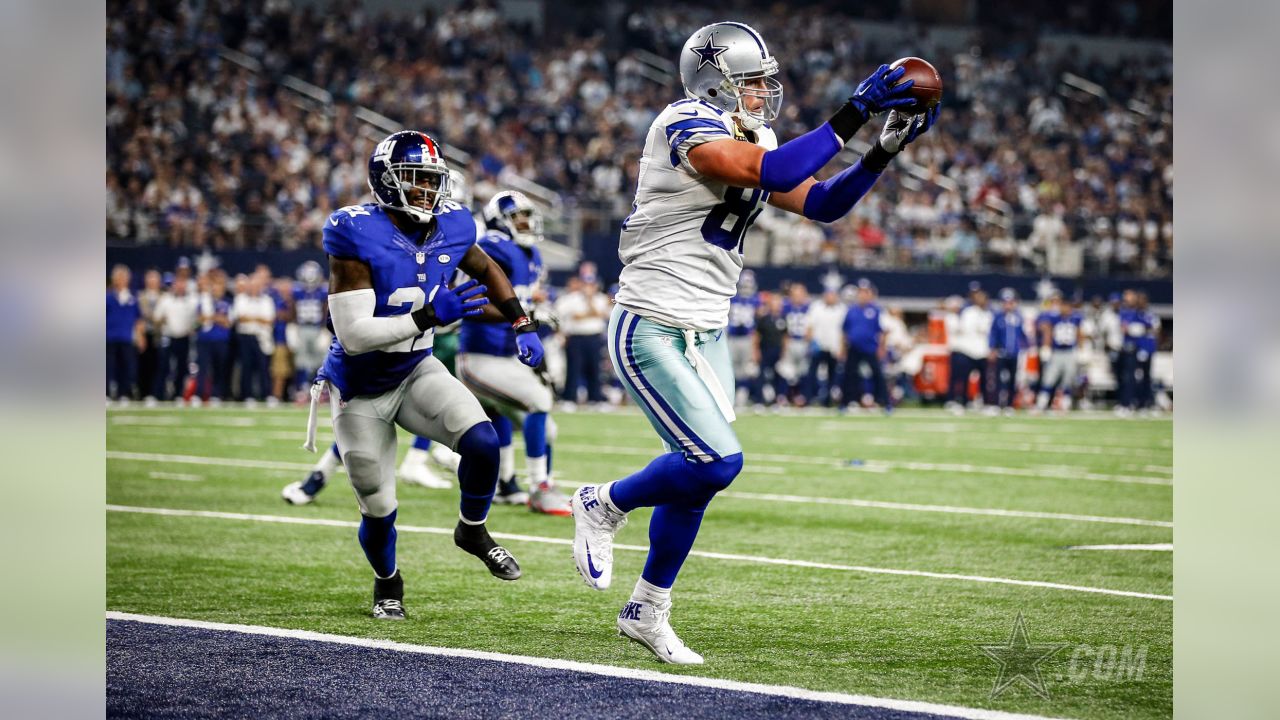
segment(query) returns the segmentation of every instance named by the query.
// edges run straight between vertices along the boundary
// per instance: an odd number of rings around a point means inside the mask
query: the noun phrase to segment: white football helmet
[[[759,33],[745,24],[733,22],[717,22],[699,29],[686,41],[679,59],[680,76],[687,96],[705,101],[733,115],[746,130],[753,130],[777,118],[783,100],[783,87],[776,77],[779,67],[777,60],[771,55]],[[748,98],[758,98],[763,102],[757,110],[751,110],[746,102]]]
[[[515,242],[523,247],[530,247],[543,239],[543,222],[541,213],[533,202],[521,192],[510,190],[504,190],[497,193],[489,200],[484,209],[484,217],[488,226],[509,235]]]

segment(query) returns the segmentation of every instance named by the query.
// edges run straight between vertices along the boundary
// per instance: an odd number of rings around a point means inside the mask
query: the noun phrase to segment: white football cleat
[[[407,484],[433,489],[449,489],[453,487],[452,483],[441,478],[431,471],[424,461],[419,462],[407,461],[401,463],[397,471],[397,476]]]
[[[620,635],[628,638],[644,646],[663,662],[672,664],[687,665],[703,664],[704,660],[702,656],[688,648],[679,638],[671,627],[669,621],[671,602],[668,601],[661,606],[634,600],[629,600],[620,611],[617,621],[617,627]]]
[[[454,452],[446,446],[438,442],[432,444],[428,451],[431,460],[441,467],[451,472],[456,473],[460,462],[460,455]]]
[[[613,555],[613,539],[618,531],[626,522],[627,516],[608,509],[600,499],[595,485],[585,485],[577,491],[570,503],[575,526],[573,554],[577,570],[585,582],[594,589],[605,590],[611,585]]]

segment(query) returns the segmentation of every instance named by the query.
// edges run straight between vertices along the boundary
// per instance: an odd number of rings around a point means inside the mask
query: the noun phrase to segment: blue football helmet
[[[442,211],[444,202],[450,198],[451,177],[439,144],[426,134],[415,131],[400,131],[389,136],[377,145],[369,160],[368,184],[378,204],[383,207],[403,212],[416,221],[425,223]]]
[[[487,225],[506,234],[523,247],[530,247],[543,239],[543,223],[541,214],[536,205],[523,193],[510,190],[504,190],[497,193],[489,200],[484,209],[484,216]]]

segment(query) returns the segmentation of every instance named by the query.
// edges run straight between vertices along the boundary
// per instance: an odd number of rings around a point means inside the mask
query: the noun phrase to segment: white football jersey
[[[701,143],[724,139],[748,140],[729,115],[702,100],[683,100],[667,106],[652,123],[639,164],[638,186],[633,211],[623,223],[618,252],[623,263],[616,300],[623,308],[667,326],[704,331],[726,327],[729,309],[743,263],[742,250],[746,233],[770,195],[759,189],[736,188],[699,175],[689,163],[687,152]],[[755,131],[756,143],[769,150],[778,147],[773,130],[763,127]]]

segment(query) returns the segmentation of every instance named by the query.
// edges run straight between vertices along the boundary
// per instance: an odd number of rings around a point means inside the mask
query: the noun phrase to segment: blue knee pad
[[[496,487],[499,469],[499,441],[497,433],[491,422],[481,422],[469,429],[459,441],[457,450],[461,457],[458,470],[459,484],[461,492],[460,510],[462,517],[474,523],[485,521]]]
[[[714,494],[727,488],[742,470],[744,462],[742,453],[738,453],[707,463],[688,463],[686,467],[691,474],[695,482],[710,494]]]

